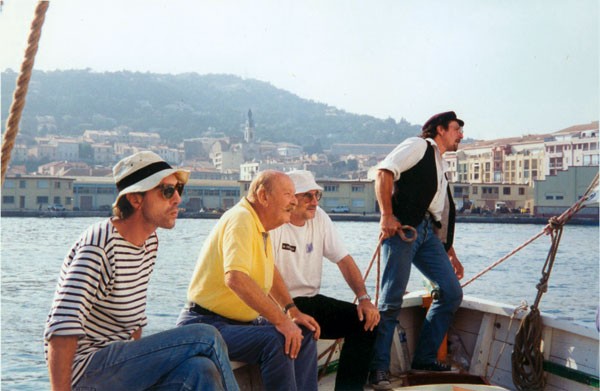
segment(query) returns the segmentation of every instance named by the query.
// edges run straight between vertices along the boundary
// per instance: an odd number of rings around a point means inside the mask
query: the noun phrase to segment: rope
[[[510,319],[502,346],[498,355],[492,371],[488,377],[488,379],[492,379],[495,372],[498,367],[499,361],[503,354],[508,341],[509,336],[513,321],[518,312],[526,311],[528,306],[526,302],[522,301],[520,305],[515,308],[510,318]],[[494,329],[494,334],[496,331]]]
[[[25,105],[25,100],[36,54],[38,49],[38,45],[41,34],[41,30],[45,19],[45,14],[49,5],[49,1],[39,1],[35,11],[35,16],[31,28],[24,60],[21,66],[20,73],[18,77],[15,90],[6,125],[6,131],[3,139],[1,153],[1,184],[3,185],[11,154],[19,128],[19,124],[22,112]]]
[[[537,291],[536,298],[529,314],[523,319],[515,337],[515,342],[512,355],[512,372],[513,382],[518,390],[543,390],[545,385],[544,371],[543,366],[543,355],[541,350],[542,334],[543,326],[539,309],[539,304],[543,295],[548,289],[548,283],[559,245],[562,236],[563,228],[562,222],[558,219],[549,224],[551,228],[550,234],[552,239],[552,243],[542,270],[542,276],[536,287]]]
[[[511,356],[512,362],[512,374],[513,382],[518,390],[526,390],[531,391],[544,389],[545,382],[543,364],[543,356],[540,348],[542,336],[542,325],[540,312],[537,308],[533,309],[522,321],[518,331],[515,337],[515,346]]]
[[[585,203],[590,197],[593,189],[598,186],[599,174],[596,174],[595,178],[591,182],[583,196],[568,209],[559,216],[550,218],[548,223],[542,231],[532,237],[500,259],[478,273],[473,277],[461,285],[463,288],[504,261],[543,235],[546,234],[546,235],[567,223],[578,211],[585,207]]]

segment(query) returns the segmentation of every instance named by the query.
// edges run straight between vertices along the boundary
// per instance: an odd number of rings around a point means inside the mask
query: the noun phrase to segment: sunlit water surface
[[[2,388],[8,390],[35,390],[48,389],[48,378],[43,353],[43,329],[63,257],[81,232],[98,218],[3,218],[1,222],[1,298]],[[590,325],[595,321],[599,297],[598,281],[599,241],[599,227],[566,226],[550,280],[549,291],[543,296],[540,307],[544,312]],[[148,293],[148,312],[149,324],[143,334],[147,335],[173,327],[179,311],[185,300],[186,288],[202,243],[217,220],[181,219],[174,230],[159,230],[159,255]],[[532,305],[536,295],[536,287],[550,244],[549,237],[543,236],[499,266],[465,288],[465,294],[505,303],[516,306],[526,299]],[[541,225],[515,225],[462,223],[457,226],[455,249],[465,268],[465,280],[511,251],[542,230]],[[375,250],[378,233],[378,223],[354,222],[336,222],[336,226],[348,249],[364,273]],[[325,262],[322,293],[350,301],[354,298],[335,265]],[[422,277],[414,269],[407,290],[423,289]],[[367,282],[370,293],[374,296],[376,266],[374,265]]]

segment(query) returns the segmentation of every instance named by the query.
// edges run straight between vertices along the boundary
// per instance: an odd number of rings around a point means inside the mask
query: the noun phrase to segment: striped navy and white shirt
[[[63,263],[55,294],[52,308],[48,316],[44,335],[46,360],[48,356],[48,342],[52,336],[75,336],[79,337],[73,365],[72,385],[74,385],[82,375],[94,352],[115,341],[129,341],[133,332],[147,324],[147,319],[145,315],[147,287],[156,259],[158,244],[156,233],[152,234],[140,248],[125,240],[117,231],[110,218],[91,226],[86,230],[72,248]]]

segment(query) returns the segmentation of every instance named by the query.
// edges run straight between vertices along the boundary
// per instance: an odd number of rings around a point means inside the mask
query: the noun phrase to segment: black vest
[[[394,191],[392,197],[392,202],[393,212],[396,218],[404,225],[409,225],[415,227],[421,223],[437,191],[437,185],[438,181],[434,147],[427,141],[427,149],[422,159],[414,166],[401,174],[400,179],[394,183]],[[453,240],[455,217],[455,206],[450,191],[449,186],[447,190],[448,196],[449,209],[448,230],[446,240],[442,240],[447,250],[452,246]],[[440,226],[439,221],[436,225]]]

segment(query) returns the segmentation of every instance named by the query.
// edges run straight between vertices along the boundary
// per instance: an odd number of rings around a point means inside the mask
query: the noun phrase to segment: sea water
[[[2,388],[6,390],[40,390],[49,388],[47,372],[43,354],[43,330],[63,258],[81,232],[99,218],[2,218],[1,223],[1,328]],[[550,279],[548,291],[541,300],[540,309],[544,312],[593,326],[599,301],[599,227],[566,225]],[[172,328],[185,301],[187,286],[202,244],[217,220],[180,219],[173,230],[159,230],[159,245],[158,260],[149,286],[147,310],[150,325],[143,330],[145,335]],[[532,305],[537,292],[536,288],[550,245],[549,237],[543,236],[465,288],[466,294],[517,306],[524,300]],[[455,250],[465,269],[465,281],[542,230],[542,225],[521,225],[458,223],[456,231]],[[364,273],[369,265],[376,247],[378,235],[378,222],[335,222],[336,227],[348,250]],[[351,301],[354,296],[334,264],[325,260],[322,293]],[[375,298],[377,266],[375,261],[367,279],[368,292]],[[409,291],[423,289],[422,277],[414,268],[408,286]]]

